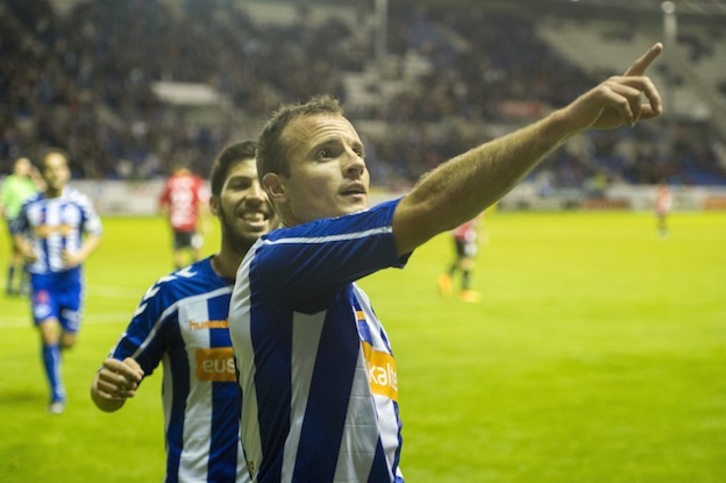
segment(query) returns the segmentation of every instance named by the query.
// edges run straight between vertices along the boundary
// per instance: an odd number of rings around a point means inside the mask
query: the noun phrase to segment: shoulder
[[[68,187],[64,193],[64,197],[69,201],[82,206],[92,206],[90,198],[84,193],[72,187]]]
[[[232,288],[232,283],[216,275],[211,267],[210,257],[183,268],[158,279],[150,289],[163,295],[169,300],[177,300],[182,298],[214,292],[218,290],[222,293],[226,290]]]
[[[232,285],[214,274],[210,267],[204,266],[209,264],[208,258],[192,265],[168,274],[156,280],[145,292],[134,315],[135,318],[141,316],[154,319],[173,312],[185,304],[204,299],[231,294]]]
[[[281,228],[261,237],[266,240],[274,241],[287,239],[305,241],[309,242],[311,240],[319,242],[337,240],[341,237],[362,237],[391,231],[391,226],[394,212],[401,198],[384,202],[362,211],[333,218],[324,218],[290,228]]]
[[[35,193],[29,197],[24,201],[23,202],[20,209],[24,209],[32,205],[41,204],[45,202],[45,198],[43,194],[41,193]]]

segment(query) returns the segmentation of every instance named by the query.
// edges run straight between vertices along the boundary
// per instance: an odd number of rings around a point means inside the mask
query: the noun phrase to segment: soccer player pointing
[[[239,413],[240,401],[227,323],[229,301],[237,268],[247,250],[260,236],[278,225],[278,219],[258,180],[255,162],[255,146],[253,142],[240,142],[225,148],[214,163],[211,174],[211,211],[220,221],[222,238],[219,253],[159,279],[144,295],[128,327],[92,382],[91,397],[98,408],[108,412],[119,410],[128,398],[133,397],[141,381],[162,362],[164,383],[163,403],[166,425],[166,481],[249,481],[246,463],[239,441]]]
[[[249,251],[238,272],[230,307],[230,328],[242,394],[241,434],[253,482],[327,482],[334,481],[403,482],[400,464],[402,443],[397,374],[391,344],[366,295],[354,281],[383,268],[404,266],[411,252],[432,237],[473,218],[505,194],[549,153],[569,138],[588,129],[610,129],[658,116],[662,110],[659,93],[644,73],[663,48],[657,43],[630,67],[624,76],[612,77],[540,121],[460,155],[435,169],[404,197],[367,209],[369,179],[362,142],[336,100],[326,96],[315,98],[305,104],[282,106],[265,126],[258,143],[258,170],[264,186],[285,227],[262,237]]]

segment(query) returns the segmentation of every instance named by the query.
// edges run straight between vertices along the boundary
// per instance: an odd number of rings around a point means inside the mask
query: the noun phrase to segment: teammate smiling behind
[[[407,196],[367,209],[369,179],[362,142],[336,100],[323,95],[302,105],[283,106],[266,125],[258,142],[258,169],[263,185],[286,227],[263,237],[251,248],[240,267],[231,301],[229,321],[242,394],[241,433],[253,480],[259,483],[354,481],[381,482],[404,481],[399,466],[402,446],[396,367],[389,340],[367,297],[354,282],[384,267],[403,267],[413,250],[435,236],[473,218],[505,194],[543,158],[569,138],[589,129],[611,129],[660,115],[662,105],[657,90],[643,72],[661,52],[662,44],[656,44],[621,76],[611,78],[536,123],[471,150],[447,162],[422,179]]]
[[[91,391],[92,399],[99,409],[110,412],[120,409],[128,398],[133,397],[141,381],[163,362],[163,404],[166,426],[166,481],[248,481],[243,453],[239,444],[239,389],[236,382],[227,322],[229,301],[237,268],[246,252],[259,236],[276,227],[279,221],[257,178],[254,143],[247,141],[230,145],[220,153],[211,170],[211,211],[219,220],[221,227],[221,247],[217,254],[161,278],[146,292],[129,325],[95,377]]]

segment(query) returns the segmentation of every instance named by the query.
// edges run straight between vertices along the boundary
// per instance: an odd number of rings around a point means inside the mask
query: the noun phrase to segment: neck
[[[226,278],[235,279],[236,277],[237,270],[243,259],[246,252],[249,247],[246,247],[241,255],[237,250],[234,250],[223,243],[221,249],[211,260],[212,267],[217,275]]]

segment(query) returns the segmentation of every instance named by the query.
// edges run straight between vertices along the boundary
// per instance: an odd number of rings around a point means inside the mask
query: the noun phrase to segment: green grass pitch
[[[449,236],[441,235],[416,251],[405,270],[386,270],[362,281],[387,329],[397,358],[404,445],[401,466],[408,482],[726,482],[726,213],[677,213],[671,216],[671,235],[665,240],[657,235],[654,217],[648,213],[494,213],[487,216],[485,228],[491,241],[479,253],[473,284],[483,297],[478,306],[438,297],[435,280],[452,258]],[[94,409],[88,394],[93,374],[116,340],[148,285],[171,269],[170,238],[160,218],[106,218],[104,243],[86,266],[87,296],[85,319],[76,349],[64,355],[64,372],[70,403],[61,417],[45,414],[47,391],[41,368],[37,334],[30,324],[26,299],[0,298],[0,479],[4,482],[96,482],[161,481],[163,473],[163,434],[159,373],[146,380],[138,396],[121,411],[110,415]],[[218,233],[209,235],[205,249],[210,253],[218,242]],[[5,236],[0,247],[4,267],[8,249]]]

